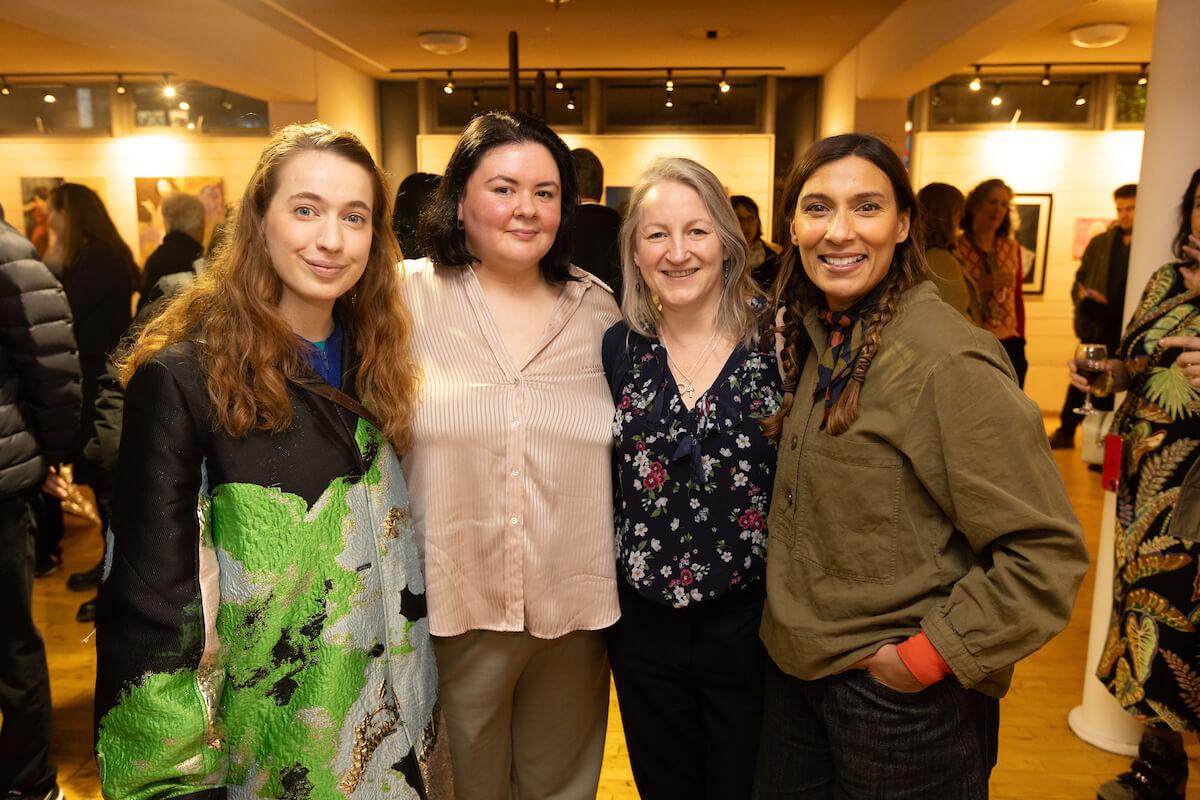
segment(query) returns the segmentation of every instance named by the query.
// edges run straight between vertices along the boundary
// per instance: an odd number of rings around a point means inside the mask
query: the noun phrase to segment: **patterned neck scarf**
[[[883,289],[882,283],[845,311],[834,311],[827,308],[823,302],[816,315],[830,331],[829,346],[820,356],[818,363],[818,378],[813,397],[824,395],[825,403],[821,429],[825,429],[831,410],[850,380],[855,362],[865,342],[865,317],[874,307]]]

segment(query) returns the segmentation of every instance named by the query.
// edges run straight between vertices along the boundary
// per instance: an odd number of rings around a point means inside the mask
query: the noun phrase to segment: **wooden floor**
[[[1089,800],[1095,796],[1095,787],[1128,766],[1126,760],[1091,747],[1075,737],[1065,724],[1068,710],[1080,701],[1094,576],[1089,574],[1079,595],[1069,627],[1050,644],[1018,667],[1012,690],[1002,703],[999,763],[992,776],[992,797],[1001,800]],[[60,768],[60,780],[69,800],[91,800],[99,797],[96,768],[91,757],[92,686],[95,666],[93,645],[89,637],[92,627],[74,622],[75,609],[86,596],[65,590],[66,575],[94,564],[100,554],[100,541],[95,529],[77,523],[68,531],[63,568],[53,576],[36,581],[35,614],[47,641],[54,697],[55,743],[51,754]],[[1078,462],[1078,449],[1054,453],[1094,554],[1098,540],[1102,498],[1097,476]],[[638,796],[633,784],[614,695],[611,705],[607,744],[597,800],[635,800]],[[1194,777],[1200,769],[1200,746],[1188,744]],[[1195,778],[1188,792],[1188,800],[1200,800],[1200,778]]]

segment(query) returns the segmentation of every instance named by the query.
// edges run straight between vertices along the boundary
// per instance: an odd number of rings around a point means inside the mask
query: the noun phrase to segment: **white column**
[[[1100,540],[1096,562],[1094,587],[1086,662],[1084,666],[1083,702],[1068,714],[1068,726],[1081,739],[1099,748],[1121,755],[1132,756],[1136,753],[1142,725],[1126,712],[1095,675],[1097,665],[1103,651],[1111,611],[1114,564],[1113,556],[1115,533],[1115,494],[1105,492]]]
[[[1200,63],[1200,3],[1194,0],[1158,0],[1152,54],[1152,62],[1144,127],[1145,131],[1137,203],[1137,217],[1132,240],[1125,317],[1130,317],[1151,274],[1171,258],[1170,243],[1178,228],[1178,210],[1188,180],[1195,169],[1200,168],[1200,91],[1197,87]]]
[[[1159,0],[1157,6],[1138,196],[1125,305],[1126,320],[1130,317],[1152,272],[1171,258],[1170,245],[1178,225],[1178,208],[1191,173],[1200,166],[1200,104],[1196,90],[1196,78],[1200,73],[1200,4],[1194,0]],[[1071,711],[1068,720],[1071,728],[1079,737],[1096,746],[1125,756],[1135,753],[1141,726],[1121,708],[1094,675],[1110,620],[1116,499],[1110,492],[1105,498],[1099,551],[1096,556],[1096,579],[1082,704]]]

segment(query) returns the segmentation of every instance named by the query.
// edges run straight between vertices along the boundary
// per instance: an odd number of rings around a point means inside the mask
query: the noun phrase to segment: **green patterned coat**
[[[110,798],[410,798],[425,797],[421,762],[430,745],[436,678],[425,609],[421,556],[410,519],[407,490],[393,450],[355,401],[321,382],[288,386],[296,421],[282,434],[252,433],[238,440],[211,428],[208,400],[193,344],[171,346],[141,368],[128,386],[119,478],[98,627],[97,752],[104,795]]]

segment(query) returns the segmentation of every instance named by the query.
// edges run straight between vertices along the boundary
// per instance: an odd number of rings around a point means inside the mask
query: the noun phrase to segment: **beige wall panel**
[[[379,128],[377,86],[374,79],[355,69],[320,52],[314,52],[316,70],[317,96],[317,118],[328,124],[351,131],[359,137],[375,159],[379,162]]]
[[[913,179],[917,189],[934,180],[953,184],[966,193],[981,180],[1000,176],[1018,193],[1053,193],[1053,204],[1044,295],[1026,296],[1029,371],[1025,390],[1045,412],[1060,410],[1067,386],[1065,363],[1075,347],[1069,291],[1078,265],[1072,254],[1076,218],[1114,218],[1112,191],[1119,185],[1138,180],[1143,135],[1141,131],[1010,131],[923,132],[914,136]]]
[[[562,137],[571,148],[585,147],[594,151],[604,165],[606,186],[631,186],[654,158],[661,155],[689,157],[711,169],[731,193],[748,195],[758,204],[766,233],[772,218],[772,175],[774,159],[774,136],[765,134],[719,135],[691,134],[621,134],[599,135],[566,134]],[[418,169],[439,174],[443,172],[458,138],[453,135],[420,135],[417,144]]]

